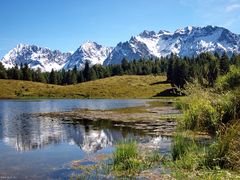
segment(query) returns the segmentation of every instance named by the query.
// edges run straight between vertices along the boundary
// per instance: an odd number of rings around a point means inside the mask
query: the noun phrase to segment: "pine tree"
[[[21,75],[20,74],[20,70],[19,70],[17,65],[15,65],[15,67],[13,69],[13,79],[18,80],[19,80]]]
[[[238,54],[236,54],[234,53],[231,58],[231,62],[234,66],[235,65],[239,67],[240,65],[240,55]]]
[[[127,59],[125,58],[124,57],[121,63],[122,68],[125,74],[127,72],[129,68],[129,64]]]
[[[80,83],[84,82],[83,70],[82,72],[82,70],[78,72],[77,80],[79,84]]]
[[[221,76],[222,75],[226,74],[229,70],[229,58],[227,54],[226,53],[225,51],[220,59],[219,68]]]
[[[143,75],[147,75],[151,74],[151,68],[146,64],[144,65],[143,65],[142,69],[142,73]]]
[[[53,70],[55,69],[52,69],[50,74],[49,77],[49,83],[52,84],[57,84],[57,76],[55,71]]]
[[[6,70],[7,78],[10,79],[14,79],[13,76],[13,70],[14,72],[13,68],[8,69]]]
[[[83,69],[83,74],[85,81],[89,81],[90,79],[90,68],[89,63],[87,60],[85,63],[84,71]]]
[[[21,62],[20,67],[20,79],[23,80],[23,64]]]
[[[187,61],[182,61],[180,64],[178,72],[179,74],[178,80],[179,78],[177,86],[181,88],[183,88],[186,83],[189,79],[188,66],[186,62]]]
[[[66,74],[66,84],[71,84],[72,83],[72,79],[70,78],[72,78],[72,74],[71,70],[68,70]]]
[[[71,84],[76,84],[77,82],[77,68],[75,65],[74,67],[71,74]]]
[[[172,72],[171,77],[171,82],[172,86],[176,85],[178,88],[180,85],[180,80],[181,82],[180,77],[181,76],[180,65],[179,58],[175,57],[174,59]]]
[[[109,67],[105,67],[104,70],[103,74],[104,78],[109,77],[110,77],[112,73],[111,72],[110,68]]]
[[[137,66],[137,75],[142,75],[143,74],[142,69],[142,67],[139,62],[136,66]]]
[[[96,72],[92,67],[90,70],[90,80],[96,80],[97,78]]]
[[[215,59],[213,59],[209,61],[207,79],[210,86],[213,86],[214,85],[216,80],[218,76],[218,71],[219,71],[217,63]]]
[[[123,73],[124,73],[122,68],[121,65],[114,65],[112,69],[112,76],[119,75],[123,75]]]
[[[66,85],[67,83],[67,77],[66,76],[67,74],[64,68],[63,70],[62,68],[61,72],[62,80],[61,81],[61,85]]]
[[[216,59],[220,59],[219,53],[215,52],[214,55]]]
[[[7,77],[6,69],[5,68],[1,62],[0,63],[0,79],[6,79]]]
[[[161,59],[160,62],[160,72],[162,73],[167,72],[167,64],[165,59]]]
[[[173,70],[174,56],[172,53],[169,60],[168,58],[168,62],[167,75],[167,81],[171,83],[173,80]]]
[[[70,84],[76,84],[77,82],[77,72],[73,70],[71,74],[71,80]]]
[[[40,68],[38,68],[36,72],[37,74],[37,81],[39,82],[46,83],[47,82],[45,77],[44,74],[44,72],[43,74]]]
[[[155,60],[155,62],[153,66],[152,67],[152,74],[160,74],[161,71],[160,66],[161,66],[158,61],[159,60]]]
[[[23,79],[24,80],[31,81],[32,79],[31,71],[26,63],[22,69]]]

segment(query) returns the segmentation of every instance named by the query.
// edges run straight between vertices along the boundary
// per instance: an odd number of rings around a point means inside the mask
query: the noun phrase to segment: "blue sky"
[[[19,43],[34,44],[52,49],[58,49],[65,52],[75,50],[83,43],[88,40],[96,41],[97,43],[108,46],[115,46],[118,42],[128,40],[131,36],[136,35],[145,30],[152,30],[159,31],[160,29],[174,31],[179,28],[191,25],[197,26],[214,25],[226,27],[235,33],[240,34],[240,0],[0,0],[0,58]]]

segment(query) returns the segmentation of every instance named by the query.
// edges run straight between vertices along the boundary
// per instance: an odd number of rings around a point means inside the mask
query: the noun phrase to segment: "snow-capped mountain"
[[[106,47],[103,46],[98,44],[95,42],[88,41],[80,46],[68,59],[68,61],[63,68],[66,69],[72,69],[76,66],[79,70],[80,69],[83,67],[84,67],[86,61],[88,61],[91,65],[98,64],[103,64],[104,61],[109,55],[112,50],[112,48]]]
[[[34,45],[19,45],[8,53],[4,57],[1,61],[6,68],[10,68],[14,66],[27,63],[29,67],[35,69],[39,67],[44,71],[51,71],[51,69],[59,70],[63,68],[66,70],[75,68],[75,66],[79,69],[83,68],[86,61],[89,61],[90,65],[99,64],[107,65],[112,64],[119,64],[125,56],[129,60],[144,58],[159,57],[164,57],[169,55],[172,53],[182,56],[194,56],[203,52],[217,52],[221,53],[225,51],[230,55],[235,52],[240,54],[240,36],[229,31],[229,30],[222,27],[210,26],[202,27],[195,27],[189,26],[184,28],[179,29],[172,33],[168,31],[162,30],[158,32],[150,31],[144,31],[138,35],[123,43],[121,42],[114,48],[105,47],[94,42],[89,41],[81,45],[73,54],[69,53],[62,53],[59,51],[52,51],[46,48],[42,48]]]
[[[182,29],[179,29],[172,33],[168,31],[162,31],[157,32],[151,31],[145,31],[135,37],[133,37],[128,41],[123,43],[119,43],[113,50],[105,61],[104,63],[105,65],[112,64],[116,64],[120,63],[124,56],[129,60],[138,59],[145,57],[149,58],[154,57],[164,57],[172,53],[176,54],[180,56],[193,56],[207,51],[212,52],[217,52],[221,53],[225,51],[230,55],[234,52],[240,53],[240,36],[235,34],[224,28],[215,26],[197,27],[188,26]]]
[[[27,64],[30,68],[35,69],[39,68],[43,71],[51,71],[51,69],[58,70],[62,69],[62,68],[65,64],[67,62],[68,58],[71,54],[72,53],[61,53],[60,51],[56,50],[53,51],[47,48],[44,48],[33,45],[29,45],[19,44],[3,57],[2,61],[1,61],[6,68],[10,68],[15,66],[16,65],[20,66],[22,63],[22,65]]]

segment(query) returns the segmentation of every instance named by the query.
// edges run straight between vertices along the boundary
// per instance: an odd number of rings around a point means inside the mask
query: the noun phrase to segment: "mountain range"
[[[216,52],[220,53],[227,52],[229,56],[235,53],[240,53],[240,35],[233,33],[226,28],[214,26],[198,27],[189,26],[184,28],[178,29],[174,33],[164,30],[160,30],[159,32],[149,31],[144,31],[137,36],[131,37],[129,41],[118,43],[115,48],[109,47],[105,47],[94,42],[89,41],[83,44],[73,53],[63,53],[57,50],[53,51],[47,48],[39,47],[35,45],[26,45],[20,44],[5,55],[1,61],[6,68],[10,68],[16,65],[24,64],[28,64],[29,67],[35,69],[39,68],[43,71],[51,71],[51,69],[57,70],[66,69],[64,70],[73,69],[76,65],[78,69],[83,68],[86,61],[89,61],[90,65],[99,64],[107,65],[120,63],[125,56],[130,61],[134,59],[138,60],[141,58],[148,58],[165,57],[173,53],[181,57],[186,56],[190,57],[195,56],[203,52]]]

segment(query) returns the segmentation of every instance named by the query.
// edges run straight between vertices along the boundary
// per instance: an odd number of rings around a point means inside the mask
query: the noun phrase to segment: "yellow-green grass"
[[[151,111],[151,109],[156,108],[164,107],[169,106],[174,106],[173,102],[180,98],[178,96],[176,99],[172,98],[164,98],[156,100],[149,100],[145,105],[141,106],[131,107],[124,108],[120,108],[108,110],[105,111],[110,111],[116,113],[146,113]]]
[[[140,113],[147,113],[148,111],[146,108],[146,106],[138,106],[134,107],[120,108],[116,109],[106,110],[107,111],[119,114],[125,114]]]
[[[171,88],[171,84],[165,83],[167,77],[163,76],[156,76],[150,75],[146,76],[128,75],[123,76],[116,76],[98,80],[83,83],[74,85],[63,86],[47,84],[40,83],[27,81],[11,80],[0,80],[0,98],[63,98],[152,98],[161,92]]]

